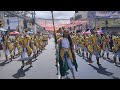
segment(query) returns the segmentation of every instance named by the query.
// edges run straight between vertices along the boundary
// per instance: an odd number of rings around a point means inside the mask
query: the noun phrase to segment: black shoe
[[[74,75],[73,78],[74,79],[76,79]]]
[[[104,60],[107,58],[103,57]]]
[[[58,75],[58,73],[55,74]]]
[[[102,65],[99,63],[97,63],[97,65]]]
[[[34,66],[30,65],[30,68]]]
[[[24,68],[24,65],[22,65],[21,68]]]

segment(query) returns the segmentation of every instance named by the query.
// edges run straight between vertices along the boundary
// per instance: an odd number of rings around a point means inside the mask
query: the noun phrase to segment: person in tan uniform
[[[30,67],[32,67],[32,58],[31,57],[32,53],[32,49],[30,47],[30,43],[29,45],[30,41],[30,37],[29,37],[25,34],[23,39],[22,46],[22,55],[21,56],[22,60],[22,64],[21,68],[23,68],[25,64],[24,62],[25,58],[25,57],[26,52],[29,58],[30,56]]]
[[[81,46],[82,54],[83,60],[85,58],[84,53],[85,41],[85,39],[84,34],[81,39]]]
[[[35,38],[34,36],[35,40],[36,52],[37,57],[39,53],[39,43],[38,34],[36,34]]]
[[[4,43],[4,49],[5,53],[6,61],[8,60],[8,56],[10,53],[11,57],[11,61],[13,57],[12,54],[13,48],[14,48],[10,38],[9,39],[9,35],[6,35]]]
[[[88,60],[88,46],[89,38],[87,34],[85,38],[85,43],[84,50],[86,53],[86,57]]]
[[[92,41],[89,41],[88,44],[88,53],[89,51],[88,63],[89,65],[92,61],[92,56],[94,52],[93,48],[93,44]]]
[[[103,51],[102,55],[103,59],[105,59],[104,55],[105,51],[107,55],[107,59],[111,59],[109,58],[109,54],[110,44],[109,45],[110,40],[108,35],[105,35],[105,37],[103,43]]]
[[[35,36],[33,35],[31,35],[30,44],[30,48],[32,49],[33,57],[33,59],[34,57],[36,61],[37,60],[36,57],[37,57],[36,52],[35,40]]]
[[[117,59],[117,54],[118,56],[119,62],[120,64],[120,37],[118,37],[114,36],[113,39],[114,45],[112,49],[113,49],[113,53],[114,55],[113,56],[114,64],[117,65],[117,61],[116,63]]]

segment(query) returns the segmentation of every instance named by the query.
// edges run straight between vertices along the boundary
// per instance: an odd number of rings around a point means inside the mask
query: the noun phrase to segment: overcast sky
[[[54,15],[54,18],[57,19],[70,19],[72,16],[73,18],[74,12],[75,11],[53,11]],[[51,11],[36,11],[36,17],[38,18],[51,19]]]

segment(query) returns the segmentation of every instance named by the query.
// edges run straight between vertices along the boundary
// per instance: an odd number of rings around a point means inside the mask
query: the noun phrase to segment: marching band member
[[[112,49],[113,51],[114,56],[113,54],[113,56],[114,64],[117,65],[116,61],[117,59],[117,52],[119,47],[118,46],[117,37],[114,36],[113,39],[114,44]]]
[[[82,56],[81,44],[81,36],[79,34],[78,38],[79,42],[78,40],[78,45],[80,56]]]
[[[88,38],[89,40],[88,35],[86,35],[85,39],[85,43],[84,50],[86,53],[86,57],[88,60]]]
[[[6,35],[4,43],[4,49],[5,53],[6,61],[8,60],[8,56],[10,53],[11,57],[11,61],[13,57],[12,55],[13,47],[13,46],[9,37],[9,35]]]
[[[30,37],[28,37],[25,33],[24,36],[22,44],[22,55],[21,56],[22,60],[22,64],[21,68],[25,67],[24,66],[24,62],[26,52],[28,55],[28,57],[30,57],[32,53],[32,50],[29,45],[30,41]],[[32,67],[32,58],[30,58],[30,67]]]
[[[43,43],[41,37],[39,33],[38,35],[38,39],[39,49],[39,53],[42,52]]]
[[[64,31],[63,34],[63,38],[62,38],[58,40],[58,44],[59,50],[58,48],[59,54],[59,60],[60,68],[61,80],[62,78],[62,77],[66,75],[66,71],[70,69],[71,72],[74,79],[75,79],[74,71],[73,66],[74,64],[76,68],[77,71],[77,64],[75,58],[74,49],[71,38],[68,32],[69,31]]]
[[[79,48],[79,37],[77,33],[76,36],[76,53],[79,54],[80,53]]]
[[[16,43],[17,45],[18,52],[18,56],[21,55],[21,46],[22,40],[21,36],[18,36]]]
[[[18,52],[18,55],[20,53],[20,49],[19,40],[19,36],[15,36],[14,43],[14,47],[13,51],[14,49],[13,54],[14,52],[13,58],[15,58],[16,54],[15,53],[17,48]]]
[[[120,37],[119,35],[118,42],[118,52],[119,64],[120,62]]]
[[[108,53],[107,54],[107,59],[111,59],[109,57],[109,49],[110,47],[109,42],[110,40],[108,36],[106,35],[104,40],[103,43],[103,51],[102,56],[104,60],[104,52]]]
[[[37,36],[35,35],[34,37],[36,49],[36,56],[38,56],[38,54],[39,52],[38,53],[39,46],[38,42],[39,44],[39,40]]]
[[[9,40],[9,36],[7,35],[5,36],[4,45],[4,49],[5,53],[6,61],[8,60],[8,56],[10,52],[9,51],[8,43],[11,42]]]
[[[77,49],[76,42],[77,44],[76,39],[76,35],[74,33],[71,37],[73,45],[73,46],[75,49],[77,53]]]
[[[32,49],[33,55],[33,59],[34,57],[36,61],[37,60],[36,57],[37,57],[36,52],[35,39],[34,35],[32,35],[31,37],[30,44],[30,48]]]
[[[96,44],[94,49],[96,50],[94,50],[97,62],[98,65],[101,65],[99,61],[101,51],[100,46],[100,44]]]
[[[89,41],[88,48],[89,56],[88,60],[88,64],[90,64],[92,60],[93,50],[93,45],[92,41]]]
[[[84,60],[84,53],[85,41],[84,36],[82,36],[81,40],[81,44],[82,56]]]

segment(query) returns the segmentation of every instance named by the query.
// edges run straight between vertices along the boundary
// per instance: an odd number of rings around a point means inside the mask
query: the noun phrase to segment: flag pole
[[[53,24],[54,34],[55,45],[56,55],[55,53],[56,57],[56,60],[55,65],[57,69],[57,75],[58,73],[58,69],[59,65],[58,61],[58,57],[57,44],[57,39],[56,35],[55,28],[54,20],[53,11],[51,11],[52,16],[52,20]]]
[[[55,27],[54,20],[53,11],[51,11],[52,17],[53,26],[54,32],[54,38],[56,38]],[[56,40],[55,43],[55,50],[57,48],[56,44]]]

